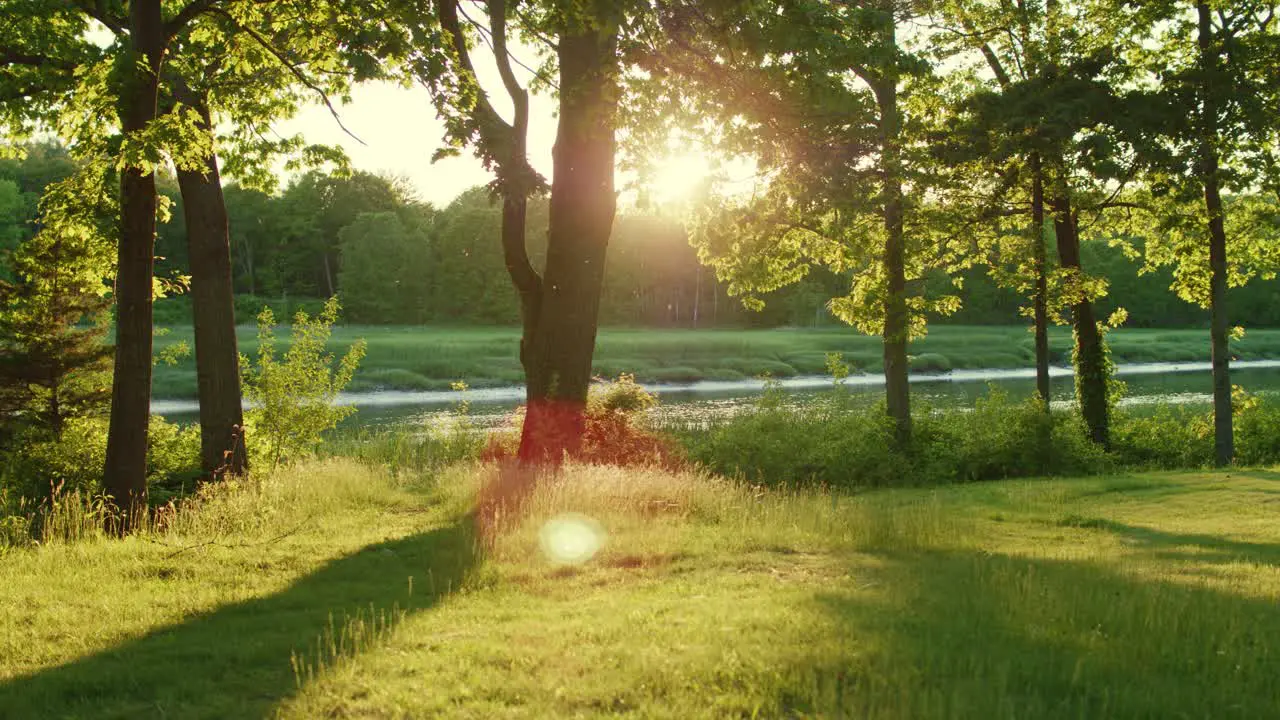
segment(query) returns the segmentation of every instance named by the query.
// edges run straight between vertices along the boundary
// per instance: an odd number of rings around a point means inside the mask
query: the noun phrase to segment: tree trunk
[[[336,289],[331,268],[331,264],[329,260],[329,252],[326,248],[322,253],[323,268],[324,276],[328,293],[328,297],[333,297],[336,293]]]
[[[228,223],[216,156],[211,154],[206,160],[205,172],[179,170],[177,174],[183,202],[191,272],[191,286],[200,419],[202,468],[208,478],[215,479],[224,473],[242,474],[246,467],[238,351],[235,324]],[[210,114],[202,102],[194,105],[202,115],[205,128],[211,129]]]
[[[1039,153],[1032,153],[1031,160],[1033,179],[1032,206],[1032,223],[1033,259],[1036,281],[1034,304],[1034,324],[1036,373],[1038,394],[1044,404],[1045,412],[1049,413],[1050,395],[1049,355],[1047,307],[1048,303],[1047,263],[1044,233],[1045,205],[1043,175]]]
[[[518,191],[512,191],[504,199],[501,234],[506,268],[519,297],[521,307],[522,333],[520,344],[520,361],[527,374],[530,367],[530,351],[534,329],[539,315],[541,292],[541,279],[529,261],[526,244],[527,197]]]
[[[1230,378],[1228,312],[1226,299],[1227,281],[1226,237],[1219,181],[1219,158],[1216,146],[1218,105],[1214,76],[1218,68],[1218,49],[1214,47],[1211,12],[1208,2],[1197,2],[1198,26],[1198,43],[1201,67],[1202,116],[1200,126],[1200,168],[1206,208],[1209,233],[1211,342],[1212,377],[1215,436],[1215,464],[1220,467],[1230,464],[1234,457],[1232,390]]]
[[[120,530],[130,530],[145,516],[148,431],[152,370],[154,249],[157,201],[154,173],[130,166],[121,173],[121,229],[115,290],[116,312],[116,341],[111,410],[104,471],[104,489],[120,513]],[[160,0],[137,0],[129,4],[130,42],[139,62],[122,71],[120,102],[122,131],[127,136],[140,134],[157,115],[158,80],[165,47],[165,39]]]
[[[557,50],[559,60],[560,114],[553,156],[554,175],[551,194],[548,244],[539,311],[526,345],[527,407],[519,455],[523,464],[556,463],[579,448],[584,428],[584,410],[591,373],[606,252],[616,207],[614,185],[615,119],[618,94],[616,72],[617,31],[588,24],[586,28],[562,33]]]
[[[895,440],[901,448],[907,446],[911,438],[911,424],[908,357],[909,321],[906,300],[903,192],[901,175],[900,128],[901,122],[897,102],[897,78],[889,77],[876,84],[875,93],[880,112],[880,132],[883,193],[883,215],[886,238],[882,262],[886,280],[885,320],[883,338],[883,350],[887,411],[895,426]],[[888,31],[892,40],[895,30],[891,23]]]
[[[1077,396],[1081,412],[1092,440],[1105,447],[1109,446],[1109,417],[1107,378],[1103,342],[1091,302],[1082,291],[1072,304],[1072,311],[1075,341],[1075,368]],[[1065,193],[1059,193],[1049,202],[1055,214],[1054,223],[1060,264],[1063,269],[1082,275],[1077,220],[1070,200]]]

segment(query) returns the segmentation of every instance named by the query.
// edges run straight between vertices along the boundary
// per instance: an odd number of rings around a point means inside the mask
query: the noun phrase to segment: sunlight
[[[691,149],[689,151],[669,155],[665,158],[654,163],[652,176],[649,182],[649,189],[654,199],[660,203],[666,204],[683,202],[689,200],[701,190],[709,180],[713,170],[713,163],[707,154]]]
[[[581,564],[591,559],[604,544],[605,532],[598,522],[587,516],[574,513],[566,513],[550,519],[542,528],[539,534],[540,544],[545,555],[553,562],[559,564]]]

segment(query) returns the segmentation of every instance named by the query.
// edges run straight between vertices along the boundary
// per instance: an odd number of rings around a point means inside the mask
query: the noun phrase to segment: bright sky
[[[419,199],[442,207],[468,188],[487,183],[493,179],[468,148],[459,156],[431,163],[431,155],[442,146],[443,129],[426,90],[420,87],[405,88],[389,83],[372,83],[355,88],[352,94],[352,103],[337,108],[343,124],[363,141],[363,145],[344,133],[324,105],[307,106],[292,120],[275,128],[282,136],[302,132],[309,142],[339,145],[345,149],[355,168],[375,173],[384,173],[404,177],[416,188]],[[531,100],[529,143],[530,162],[549,178],[551,170],[551,150],[556,132],[555,103],[551,98],[534,96]],[[502,112],[501,96],[493,96],[494,103]]]
[[[351,102],[337,109],[343,123],[363,144],[344,133],[325,106],[317,103],[303,108],[294,119],[275,128],[282,136],[301,132],[309,142],[342,146],[357,169],[403,177],[416,189],[419,199],[442,208],[468,188],[489,183],[493,178],[467,148],[458,156],[431,163],[431,155],[441,147],[444,131],[426,90],[419,86],[406,88],[390,83],[370,83],[353,89]],[[672,144],[669,157],[655,159],[654,175],[650,184],[651,198],[659,203],[681,203],[697,192],[710,175],[717,174],[716,164],[699,152]],[[530,96],[529,161],[550,181],[558,102],[548,94]],[[512,110],[492,55],[483,45],[471,54],[481,86],[489,91],[489,97],[497,112],[510,122]],[[747,192],[756,185],[755,164],[741,157],[725,162],[719,185],[720,191]],[[528,87],[533,73],[526,68],[539,66],[535,50],[520,42],[512,42],[513,69],[523,87]],[[619,173],[616,184],[621,190],[631,181],[624,173]]]

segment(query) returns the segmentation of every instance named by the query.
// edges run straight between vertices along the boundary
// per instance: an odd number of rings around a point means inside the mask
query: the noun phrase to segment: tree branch
[[[37,67],[53,67],[65,70],[74,70],[79,64],[68,60],[32,53],[18,49],[0,45],[0,65],[19,65]]]
[[[254,30],[240,23],[229,13],[220,7],[210,6],[207,11],[223,16],[238,30],[248,35],[279,62],[302,84],[316,93],[330,112],[336,123],[342,131],[362,145],[367,145],[362,139],[357,136],[344,125],[339,114],[328,96],[327,92],[308,78],[297,65],[289,60],[268,41]]]
[[[123,35],[127,34],[125,18],[112,16],[108,11],[104,0],[94,0],[90,2],[81,0],[75,3],[75,7],[89,15],[117,35]]]
[[[499,144],[486,127],[486,123],[493,123],[509,131],[513,129],[497,113],[489,100],[487,93],[480,87],[478,76],[471,61],[466,42],[466,38],[458,18],[459,6],[457,0],[434,0],[440,23],[448,36],[461,70],[477,87],[476,110],[481,120],[479,124],[483,140],[493,148]]]
[[[165,36],[171,39],[180,32],[192,21],[200,15],[210,11],[215,0],[192,0],[164,25]]]

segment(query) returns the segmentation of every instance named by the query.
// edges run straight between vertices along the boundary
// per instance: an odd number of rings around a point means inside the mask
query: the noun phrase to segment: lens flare
[[[539,533],[539,541],[544,554],[553,562],[559,564],[580,564],[589,561],[603,546],[607,534],[598,522],[587,516],[574,513],[567,513],[556,516],[545,523]]]

